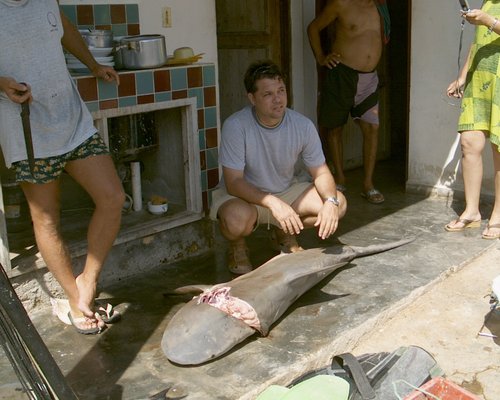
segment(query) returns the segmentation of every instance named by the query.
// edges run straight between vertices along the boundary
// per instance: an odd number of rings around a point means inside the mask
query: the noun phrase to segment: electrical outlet
[[[166,28],[170,28],[172,25],[171,12],[171,8],[169,7],[164,7],[162,10],[162,26]]]

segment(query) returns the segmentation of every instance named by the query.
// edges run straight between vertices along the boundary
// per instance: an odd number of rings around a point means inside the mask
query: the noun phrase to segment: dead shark
[[[299,297],[337,269],[357,258],[389,250],[411,242],[413,238],[382,244],[377,244],[364,247],[341,245],[324,248],[314,248],[291,254],[275,257],[251,272],[240,276],[231,281],[212,286],[202,285],[187,286],[176,290],[177,293],[197,292],[202,294],[193,298],[173,316],[164,332],[161,344],[162,350],[170,361],[183,365],[197,365],[219,357],[250,336],[257,332],[266,337],[271,327]]]

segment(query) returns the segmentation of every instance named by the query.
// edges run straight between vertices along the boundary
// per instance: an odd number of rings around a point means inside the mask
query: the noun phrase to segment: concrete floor
[[[100,294],[99,298],[107,298],[123,312],[123,320],[97,336],[83,336],[58,321],[49,308],[42,308],[30,316],[73,389],[81,399],[147,399],[174,384],[188,394],[187,400],[210,399],[253,399],[271,383],[285,384],[309,369],[327,364],[332,355],[349,351],[384,318],[394,315],[451,271],[460,269],[476,256],[498,245],[498,241],[481,240],[480,230],[472,229],[462,233],[446,233],[442,227],[459,213],[463,205],[459,201],[451,202],[441,198],[431,198],[405,193],[402,180],[394,179],[394,164],[381,162],[376,172],[381,189],[387,198],[382,205],[370,205],[359,196],[361,170],[350,172],[347,192],[348,212],[334,238],[322,243],[310,230],[298,239],[305,248],[333,245],[339,242],[360,246],[412,236],[418,237],[413,243],[388,252],[357,259],[328,277],[301,297],[273,327],[267,337],[253,336],[219,359],[196,367],[183,367],[171,364],[161,351],[160,342],[168,321],[190,297],[171,296],[166,293],[177,287],[194,283],[212,284],[229,281],[232,277],[225,267],[225,242],[218,237],[214,252],[199,258],[159,267],[150,273],[106,288]],[[259,265],[275,254],[268,239],[268,232],[262,227],[253,234],[249,244],[254,265]],[[17,379],[4,355],[0,360],[0,399],[24,398],[19,393]],[[482,215],[488,216],[491,208],[485,204]]]

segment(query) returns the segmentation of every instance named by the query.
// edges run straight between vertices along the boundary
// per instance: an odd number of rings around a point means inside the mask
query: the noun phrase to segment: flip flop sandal
[[[80,324],[85,322],[88,321],[88,317],[75,317],[74,319],[70,312],[68,312],[67,316],[72,325],[78,333],[88,335],[93,335],[101,333],[105,328],[105,326],[103,327],[99,327],[99,326],[92,328],[85,329],[79,328],[77,324]]]
[[[110,303],[106,303],[105,306],[99,306],[97,310],[96,309],[96,314],[98,314],[103,321],[103,322],[107,324],[111,324],[117,322],[121,319],[121,314],[113,308],[113,307]]]
[[[481,224],[481,220],[472,220],[460,218],[459,218],[454,221],[453,221],[446,225],[444,229],[449,232],[459,232],[463,231],[468,228],[479,228]],[[456,227],[452,227],[449,225],[453,223],[454,224],[455,224],[459,223],[463,225]]]
[[[228,264],[228,268],[231,273],[239,275],[242,275],[252,271],[253,268],[249,259],[248,249],[245,245],[245,247],[231,247],[229,251]]]
[[[100,317],[104,323],[108,324],[116,322],[121,319],[121,314],[114,309],[112,305],[102,300],[95,299],[95,306],[99,309],[95,311]],[[56,299],[51,297],[50,300],[52,306],[52,310],[53,314],[57,316],[59,320],[68,325],[72,324],[68,317],[68,313],[70,309],[69,303],[68,299]]]
[[[378,204],[382,203],[386,200],[385,199],[381,192],[374,188],[372,189],[361,193],[361,196],[367,200],[369,202],[373,204]]]
[[[500,237],[500,232],[497,233],[492,235],[482,234],[482,238],[485,239],[490,240],[499,239]],[[487,227],[488,231],[491,228],[496,229],[500,229],[500,224],[491,224],[493,225],[488,224]]]

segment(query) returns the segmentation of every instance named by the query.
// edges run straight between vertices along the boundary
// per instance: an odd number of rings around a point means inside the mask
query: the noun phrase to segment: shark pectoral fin
[[[256,331],[243,322],[230,316],[214,307],[204,303],[198,304],[196,298],[187,304],[176,313],[169,323],[164,333],[161,344],[162,350],[170,361],[183,365],[197,365],[216,358],[225,353],[248,337],[253,335]]]
[[[212,287],[214,285],[203,285],[199,284],[201,285],[188,285],[177,288],[172,291],[172,293],[177,294],[199,294],[203,292],[203,291]]]

